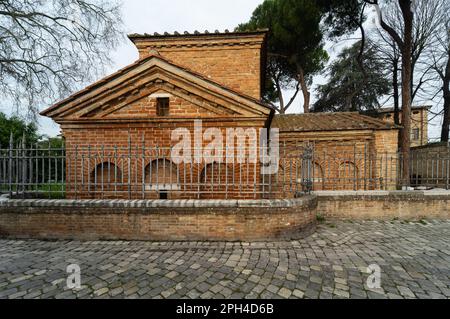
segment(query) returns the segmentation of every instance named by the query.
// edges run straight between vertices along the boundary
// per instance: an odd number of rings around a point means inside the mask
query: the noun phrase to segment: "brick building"
[[[426,145],[428,142],[428,113],[431,107],[432,106],[412,106],[411,113],[411,147],[416,147]],[[379,110],[377,116],[381,119],[390,123],[394,123],[394,108],[383,108]],[[399,116],[401,121],[401,110]]]
[[[175,129],[183,128],[193,136],[197,133],[194,120],[202,120],[201,134],[216,127],[225,136],[228,128],[255,129],[270,128],[274,117],[274,109],[261,101],[264,79],[266,36],[266,30],[252,32],[226,33],[163,34],[143,35],[134,34],[129,36],[139,52],[139,59],[134,63],[59,102],[41,113],[59,123],[66,142],[66,197],[71,198],[111,197],[116,198],[259,198],[266,183],[260,172],[260,164],[247,161],[235,165],[212,159],[188,163],[174,163],[169,155],[174,144],[171,134]],[[290,116],[289,123],[295,122],[295,130],[286,129],[284,117],[275,117],[275,126],[282,124],[282,141],[292,139],[299,141],[318,140],[318,145],[339,144],[343,141],[359,149],[367,146],[367,155],[396,148],[396,131],[391,125],[354,114],[332,115]],[[249,135],[246,145],[259,144],[259,137]],[[207,142],[203,141],[197,146],[192,139],[190,144],[194,153],[199,146],[206,147]],[[330,119],[343,126],[315,125],[320,122],[330,124]],[[310,119],[309,123],[298,119]],[[283,166],[284,175],[287,169]]]
[[[350,190],[395,189],[397,179],[396,174],[398,139],[398,127],[394,125],[372,117],[352,112],[341,112],[337,113],[319,113],[275,115],[271,125],[279,129],[281,145],[295,145],[299,143],[314,143],[313,169],[314,185],[314,190]],[[287,150],[280,155],[283,174],[288,175],[291,168],[284,163],[283,158],[289,158],[289,147],[281,147]]]
[[[229,168],[228,164],[205,161],[201,163],[176,165],[170,160],[171,132],[176,128],[186,128],[194,136],[194,120],[202,119],[203,132],[209,128],[220,128],[224,136],[227,128],[267,128],[274,110],[260,101],[266,36],[266,31],[242,33],[221,33],[158,35],[129,35],[130,39],[136,46],[140,54],[139,60],[58,103],[41,113],[60,124],[68,152],[67,171],[67,196],[96,197],[108,195],[115,197],[126,197],[141,198],[141,189],[146,192],[145,197],[176,198],[184,196],[190,198],[194,192],[202,191],[202,197],[222,197],[225,190],[239,197],[255,197],[254,182],[260,179],[258,166],[254,165],[249,169],[244,162],[238,170]],[[218,189],[214,186],[220,178],[231,180],[229,189]],[[246,190],[246,184],[251,185],[252,190]],[[144,150],[135,150],[139,146],[143,146]],[[248,183],[237,183],[243,181],[253,181]]]

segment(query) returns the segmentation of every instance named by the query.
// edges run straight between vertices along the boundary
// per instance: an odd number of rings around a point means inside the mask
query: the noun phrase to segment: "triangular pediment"
[[[142,116],[151,116],[151,112],[146,112],[145,107],[151,107],[154,98],[162,94],[173,97],[180,112],[173,112],[171,116],[180,117],[196,117],[200,114],[207,117],[260,117],[269,115],[272,110],[267,106],[252,98],[234,91],[191,71],[179,66],[158,56],[152,56],[141,60],[126,68],[94,84],[40,113],[57,121],[72,120],[97,120],[117,118],[138,118]]]

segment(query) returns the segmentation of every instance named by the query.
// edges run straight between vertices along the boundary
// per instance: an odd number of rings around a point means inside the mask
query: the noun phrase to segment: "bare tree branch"
[[[96,0],[0,0],[0,95],[6,104],[20,112],[26,111],[29,116],[34,117],[41,108],[50,104],[56,100],[63,98],[104,74],[106,68],[110,63],[110,53],[123,39],[120,5],[116,1]]]

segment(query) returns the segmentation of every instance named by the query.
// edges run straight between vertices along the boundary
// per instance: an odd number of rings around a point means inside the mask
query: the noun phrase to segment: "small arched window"
[[[90,181],[93,186],[97,189],[103,188],[104,189],[110,189],[118,184],[122,181],[122,173],[120,169],[114,164],[110,162],[104,162],[95,166],[95,167],[91,172],[90,177]]]
[[[338,172],[338,189],[341,190],[355,190],[359,189],[359,174],[358,169],[354,163],[352,162],[347,161],[340,164]]]
[[[164,191],[179,190],[179,174],[177,166],[174,163],[167,159],[155,159],[145,167],[145,180],[146,188],[149,190]]]

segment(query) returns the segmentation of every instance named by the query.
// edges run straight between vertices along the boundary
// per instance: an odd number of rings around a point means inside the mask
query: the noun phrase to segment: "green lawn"
[[[61,199],[65,198],[65,183],[48,183],[44,184],[34,185],[28,186],[25,192],[27,198],[40,198]],[[16,196],[20,199],[22,191],[22,186],[13,185],[12,189],[13,193],[19,192],[20,193]],[[8,193],[9,189],[8,185],[0,185],[0,193]]]

